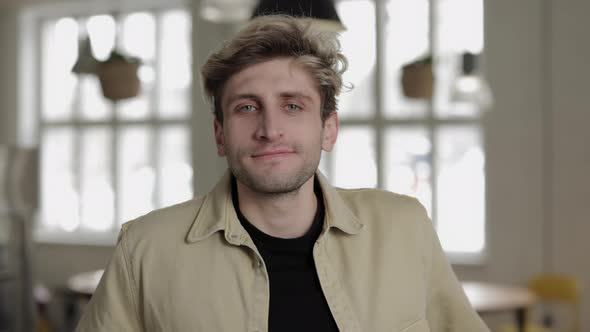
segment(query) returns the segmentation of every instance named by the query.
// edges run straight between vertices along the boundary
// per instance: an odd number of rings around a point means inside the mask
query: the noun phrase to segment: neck
[[[294,238],[302,236],[308,231],[312,224],[316,213],[317,206],[317,202],[314,191],[314,175],[309,180],[302,185],[298,190],[288,193],[280,194],[267,194],[254,192],[237,180],[237,191],[239,199],[239,209],[249,222],[261,231],[269,235],[280,238]]]

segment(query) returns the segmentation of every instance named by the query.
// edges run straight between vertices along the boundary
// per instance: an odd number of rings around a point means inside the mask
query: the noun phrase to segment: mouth
[[[259,159],[267,159],[279,157],[283,157],[288,156],[294,153],[294,150],[281,149],[279,150],[268,150],[257,152],[253,154],[252,153],[252,158]]]

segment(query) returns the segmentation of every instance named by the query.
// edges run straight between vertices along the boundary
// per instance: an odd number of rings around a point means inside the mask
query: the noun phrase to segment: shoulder
[[[406,214],[421,214],[426,211],[420,202],[416,198],[409,196],[379,189],[347,189],[337,188],[337,191],[345,203],[355,212],[361,213],[369,210],[383,213]]]
[[[420,242],[424,239],[425,235],[430,232],[429,228],[433,228],[424,206],[414,197],[377,189],[337,189],[338,192],[344,203],[365,227],[371,233],[395,234],[406,236]]]
[[[197,197],[190,200],[160,209],[155,210],[123,224],[119,237],[119,242],[124,236],[127,244],[134,244],[142,242],[170,242],[183,241],[189,229],[194,221],[203,202],[204,197]]]

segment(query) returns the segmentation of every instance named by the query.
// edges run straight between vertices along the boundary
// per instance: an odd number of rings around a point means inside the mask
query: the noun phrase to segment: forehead
[[[222,103],[225,104],[232,96],[244,94],[255,95],[261,97],[268,94],[279,95],[286,92],[303,94],[319,101],[320,95],[318,87],[309,70],[299,63],[293,58],[276,58],[252,65],[251,65],[231,76],[225,85],[222,97]]]

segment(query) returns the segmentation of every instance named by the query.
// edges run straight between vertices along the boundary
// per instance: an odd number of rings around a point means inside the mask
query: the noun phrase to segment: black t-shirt
[[[299,238],[287,239],[273,237],[259,230],[246,219],[240,211],[235,179],[232,179],[232,198],[236,212],[241,223],[253,240],[265,263],[270,282],[269,332],[279,331],[283,332],[296,331],[321,331],[329,332],[338,330],[321,288],[315,267],[313,256],[313,247],[323,228],[324,214],[323,196],[316,178],[314,182],[314,190],[317,201],[317,209],[313,223],[308,232]]]

